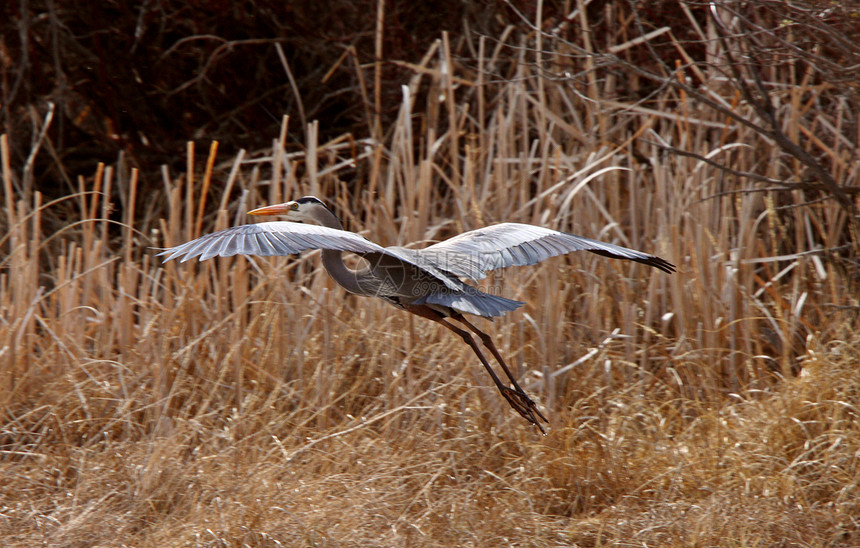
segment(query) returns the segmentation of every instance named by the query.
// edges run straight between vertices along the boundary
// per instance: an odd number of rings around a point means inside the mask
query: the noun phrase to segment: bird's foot
[[[506,386],[500,387],[502,394],[514,410],[515,410],[524,418],[539,429],[542,434],[547,434],[539,421],[538,418],[547,423],[549,422],[538,409],[535,402],[524,392],[512,389]]]

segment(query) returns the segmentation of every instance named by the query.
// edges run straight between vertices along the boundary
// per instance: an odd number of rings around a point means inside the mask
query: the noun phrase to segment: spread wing
[[[236,255],[285,256],[312,249],[327,249],[350,252],[367,257],[374,263],[373,257],[382,255],[401,263],[405,270],[416,269],[436,280],[452,291],[460,291],[465,284],[425,262],[412,262],[413,255],[403,248],[384,248],[353,232],[316,225],[284,221],[274,221],[237,226],[202,236],[196,239],[162,251],[158,256],[165,256],[164,261],[178,259],[182,262],[198,257],[202,261],[218,256],[227,257]]]
[[[587,251],[613,258],[630,260],[651,266],[668,273],[674,272],[675,266],[661,258],[634,250],[588,238],[536,226],[516,223],[503,223],[463,233],[419,251],[423,260],[433,263],[436,267],[454,275],[474,279],[483,279],[486,275],[486,271],[513,266],[531,265],[552,257],[576,251]]]
[[[275,221],[231,227],[224,230],[202,236],[196,239],[162,251],[158,256],[165,256],[164,262],[179,258],[183,263],[198,256],[201,261],[217,256],[227,257],[239,254],[265,256],[283,256],[295,254],[311,249],[328,249],[360,253],[385,252],[382,247],[355,233],[314,225],[283,221]]]

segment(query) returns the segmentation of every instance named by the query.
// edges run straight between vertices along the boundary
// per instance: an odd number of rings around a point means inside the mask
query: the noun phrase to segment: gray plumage
[[[202,261],[216,256],[227,257],[235,255],[282,256],[296,254],[312,249],[355,253],[369,261],[364,269],[347,271],[348,279],[334,279],[353,293],[384,298],[398,305],[410,298],[412,304],[428,304],[451,308],[466,313],[488,317],[498,316],[522,306],[521,302],[485,293],[462,282],[460,278],[479,280],[485,278],[488,271],[513,266],[532,265],[551,257],[576,251],[588,251],[614,258],[636,261],[672,273],[675,267],[661,258],[616,245],[536,226],[516,223],[502,223],[467,232],[420,250],[394,246],[384,248],[355,233],[342,230],[336,217],[319,200],[307,198],[305,202],[291,202],[305,207],[302,219],[324,223],[315,225],[286,221],[267,222],[233,227],[201,237],[162,252],[165,261],[179,259],[184,262],[197,257]]]
[[[463,282],[461,278],[476,280],[484,279],[488,271],[506,267],[531,265],[552,257],[576,251],[587,251],[609,257],[637,261],[671,274],[676,268],[662,258],[612,244],[536,226],[516,223],[502,223],[467,232],[419,250],[395,246],[384,248],[355,233],[343,230],[338,217],[316,197],[305,197],[295,201],[257,209],[248,213],[256,215],[283,215],[287,220],[238,226],[203,236],[159,253],[167,261],[178,259],[184,262],[197,257],[202,261],[216,256],[227,257],[235,255],[285,256],[311,249],[321,249],[323,266],[334,280],[352,294],[379,297],[398,307],[440,323],[460,336],[471,346],[491,375],[498,389],[515,410],[542,430],[537,418],[546,420],[515,380],[489,337],[465,319],[463,313],[491,317],[500,316],[519,307],[524,303],[484,292]],[[503,384],[489,365],[469,333],[449,322],[448,317],[457,320],[478,335],[500,364],[515,388]],[[365,265],[355,269],[347,267],[342,260],[342,252],[351,252],[365,259]]]

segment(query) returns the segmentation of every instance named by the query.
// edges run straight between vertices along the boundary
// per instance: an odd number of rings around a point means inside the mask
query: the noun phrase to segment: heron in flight
[[[398,246],[382,247],[353,232],[345,231],[338,217],[319,198],[307,196],[297,200],[255,209],[249,215],[279,215],[287,220],[237,226],[209,234],[161,252],[166,261],[179,258],[183,262],[196,257],[201,261],[217,256],[227,257],[239,254],[265,256],[287,256],[311,249],[321,249],[322,264],[330,276],[347,291],[357,295],[378,297],[399,308],[438,323],[458,335],[471,348],[490,375],[497,389],[514,410],[544,433],[539,420],[548,421],[516,380],[489,335],[471,323],[463,314],[493,318],[514,310],[525,303],[484,292],[463,282],[462,278],[476,280],[485,279],[487,271],[512,266],[531,265],[551,257],[575,251],[587,251],[612,258],[632,260],[672,274],[675,266],[659,257],[611,244],[537,226],[515,223],[502,223],[467,232],[422,249],[412,249]],[[502,382],[482,352],[471,333],[476,335],[500,365],[511,385]],[[354,270],[343,263],[342,252],[350,252],[364,259],[364,265]]]

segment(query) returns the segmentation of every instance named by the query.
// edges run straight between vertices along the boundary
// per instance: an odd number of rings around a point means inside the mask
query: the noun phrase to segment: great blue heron
[[[344,230],[338,217],[317,197],[307,196],[297,200],[252,210],[249,215],[279,215],[288,220],[238,226],[206,235],[162,252],[165,262],[179,257],[183,262],[199,256],[201,261],[217,256],[226,257],[238,254],[266,256],[287,256],[311,249],[321,249],[322,264],[330,276],[350,293],[378,297],[399,308],[439,323],[459,336],[469,345],[488,372],[500,393],[520,415],[544,432],[537,418],[547,421],[534,402],[520,386],[489,336],[466,319],[464,313],[492,318],[516,309],[525,303],[482,292],[459,278],[478,280],[486,277],[486,271],[512,266],[530,265],[551,257],[575,251],[583,250],[613,258],[633,260],[672,274],[676,267],[664,259],[608,243],[536,226],[516,223],[502,223],[467,232],[419,250],[395,246],[384,248],[355,233]],[[468,331],[453,324],[448,319],[457,321],[476,334],[501,366],[513,388],[501,381]],[[365,259],[366,265],[354,270],[343,263],[342,255],[346,250]]]

